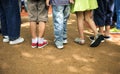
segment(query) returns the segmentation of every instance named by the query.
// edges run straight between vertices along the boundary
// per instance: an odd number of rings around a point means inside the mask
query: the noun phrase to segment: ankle
[[[38,37],[38,43],[43,43],[44,38],[42,38]]]
[[[32,43],[37,43],[38,42],[38,38],[36,37],[37,38],[32,38]]]

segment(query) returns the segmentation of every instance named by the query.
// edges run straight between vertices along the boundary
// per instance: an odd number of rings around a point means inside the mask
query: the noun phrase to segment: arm
[[[70,3],[74,4],[74,0],[69,0],[70,2]]]
[[[51,0],[46,0],[46,5],[49,6],[50,4],[49,5],[50,1]]]

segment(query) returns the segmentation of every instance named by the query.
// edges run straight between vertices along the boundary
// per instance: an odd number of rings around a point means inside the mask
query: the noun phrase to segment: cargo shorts
[[[29,0],[28,3],[28,10],[29,18],[30,22],[46,22],[48,19],[48,9],[45,3],[45,0]]]

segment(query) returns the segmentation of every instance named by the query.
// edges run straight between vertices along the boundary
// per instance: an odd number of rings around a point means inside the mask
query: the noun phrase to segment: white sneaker
[[[63,44],[67,44],[68,42],[66,38],[64,41],[63,39]]]
[[[57,46],[58,49],[63,49],[64,48],[63,44],[62,46]]]
[[[7,36],[3,36],[3,42],[9,42],[9,37]]]
[[[23,42],[24,40],[24,38],[19,37],[19,38],[13,41],[10,41],[9,44],[13,45],[14,44],[18,44]]]

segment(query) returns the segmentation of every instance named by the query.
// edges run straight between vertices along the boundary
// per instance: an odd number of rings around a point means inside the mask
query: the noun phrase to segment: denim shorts
[[[28,3],[28,12],[30,20],[30,21],[35,22],[46,22],[48,19],[48,9],[45,3],[45,0],[29,0]]]

